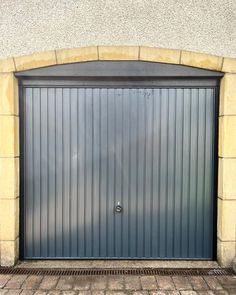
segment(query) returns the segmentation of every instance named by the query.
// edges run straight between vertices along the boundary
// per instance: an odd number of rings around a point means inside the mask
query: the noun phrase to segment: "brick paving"
[[[236,295],[236,276],[130,276],[126,275],[122,276],[60,276],[14,275],[0,275],[0,295],[126,295],[124,294],[133,295]]]

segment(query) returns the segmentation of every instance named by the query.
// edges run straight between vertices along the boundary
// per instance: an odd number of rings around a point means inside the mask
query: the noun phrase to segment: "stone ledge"
[[[223,72],[232,73],[236,73],[236,58],[223,58],[223,62],[222,69]]]
[[[189,66],[201,68],[210,70],[221,71],[222,66],[222,62],[223,58],[221,57],[208,54],[194,52],[186,51],[183,50],[181,53],[181,59],[180,64]]]
[[[112,60],[116,61],[121,60],[139,60],[139,47],[137,46],[98,46],[98,59],[101,60]]]
[[[98,60],[98,49],[96,46],[92,46],[90,47],[83,47],[79,48],[69,49],[56,50],[57,63],[59,64],[72,63],[90,61],[94,61]]]
[[[16,67],[16,71],[21,71],[26,70],[43,67],[54,65],[57,63],[56,60],[56,55],[55,51],[48,51],[46,52],[36,53],[29,55],[25,56],[21,56],[17,57],[14,58]]]
[[[180,50],[176,50],[159,48],[149,47],[145,47],[141,46],[140,49],[140,60],[143,61],[157,62],[164,63],[179,64],[180,62],[180,56],[181,52]]]

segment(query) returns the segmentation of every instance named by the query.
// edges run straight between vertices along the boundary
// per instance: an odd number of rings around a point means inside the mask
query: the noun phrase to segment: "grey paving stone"
[[[172,279],[170,276],[156,276],[156,278],[158,289],[163,290],[174,290],[176,289]]]
[[[219,282],[216,277],[210,276],[205,276],[203,277],[207,284],[211,290],[221,290],[223,289],[221,284]]]
[[[134,295],[236,295],[236,276],[193,276],[189,277],[185,276],[140,276],[90,276],[47,276],[43,277],[34,275],[30,276],[22,275],[0,275],[0,295],[125,295],[123,294]]]
[[[176,276],[172,277],[172,278],[176,288],[178,291],[187,290],[192,290],[192,287],[187,277],[179,276]]]
[[[7,293],[7,294],[12,295],[19,295],[20,294],[22,290],[20,289],[11,289],[13,290],[9,290]]]
[[[105,290],[107,287],[107,277],[105,276],[93,276],[90,278],[91,286],[91,290]]]
[[[124,288],[124,278],[121,276],[112,276],[108,277],[108,289],[111,290],[123,290]]]
[[[80,290],[79,295],[91,295],[91,291],[87,290],[83,290],[85,291],[81,291]]]
[[[205,291],[200,291],[196,292],[199,294],[197,295],[215,295],[215,293],[213,291],[209,290]]]
[[[63,291],[70,290],[73,288],[74,280],[75,279],[71,276],[61,276],[59,279],[58,283],[57,284],[56,289],[59,290]]]
[[[225,290],[215,290],[214,293],[214,295],[230,295],[232,294],[230,294]],[[234,294],[233,295],[236,295],[236,293]]]
[[[22,287],[20,288],[24,289],[33,290],[34,288],[34,290],[38,288],[43,278],[43,276],[31,275],[27,277],[27,278],[22,285]]]
[[[61,294],[64,295],[74,295],[77,293],[74,291],[62,291]]]
[[[92,295],[104,295],[105,293],[105,291],[98,290],[94,290],[93,292],[92,290]]]
[[[200,276],[191,276],[190,275],[189,280],[194,290],[209,290],[209,288],[204,279]]]
[[[60,290],[50,290],[52,291],[48,291],[47,294],[48,295],[60,295]]]
[[[180,294],[183,295],[197,295],[199,294],[195,291],[191,290],[183,290],[185,291],[180,291]]]
[[[137,276],[126,276],[124,277],[125,289],[128,290],[139,290],[141,289],[141,285],[140,278]]]
[[[47,292],[43,290],[38,290],[33,294],[36,295],[47,295]]]
[[[180,295],[179,291],[169,291],[165,290],[165,291],[163,290],[159,290],[161,291],[153,291],[148,293],[151,295]]]
[[[216,278],[218,279],[218,280],[225,290],[226,289],[236,289],[236,276],[220,276]]]
[[[140,277],[142,289],[145,290],[157,290],[157,284],[156,280],[154,276],[144,276]]]
[[[6,284],[12,277],[12,275],[0,275],[0,288],[3,288]]]
[[[41,282],[40,287],[39,285],[39,289],[46,290],[51,290],[55,288],[58,282],[59,278],[59,276],[45,276]]]
[[[34,293],[34,291],[32,290],[25,290],[27,289],[23,290],[22,291],[20,294],[21,295],[33,295]]]
[[[13,289],[20,289],[25,280],[26,280],[27,276],[28,275],[14,275],[7,283],[5,286],[6,288]]]
[[[90,289],[91,281],[91,277],[87,276],[76,276],[74,282],[74,290],[88,290]]]

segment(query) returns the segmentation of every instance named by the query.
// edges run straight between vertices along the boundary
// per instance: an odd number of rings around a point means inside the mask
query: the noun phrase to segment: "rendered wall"
[[[55,49],[70,48],[92,45],[137,45],[189,50],[228,57],[236,57],[236,0],[230,0],[103,0],[23,0],[19,1],[13,0],[0,0],[0,59],[5,57],[16,56]]]

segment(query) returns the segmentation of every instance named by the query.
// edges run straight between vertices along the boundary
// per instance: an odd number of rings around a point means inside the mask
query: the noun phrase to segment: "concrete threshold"
[[[16,267],[25,268],[74,268],[72,269],[79,268],[103,269],[110,268],[114,269],[117,268],[220,268],[219,264],[215,261],[186,261],[180,260],[182,261],[166,260],[25,260],[19,262]]]

